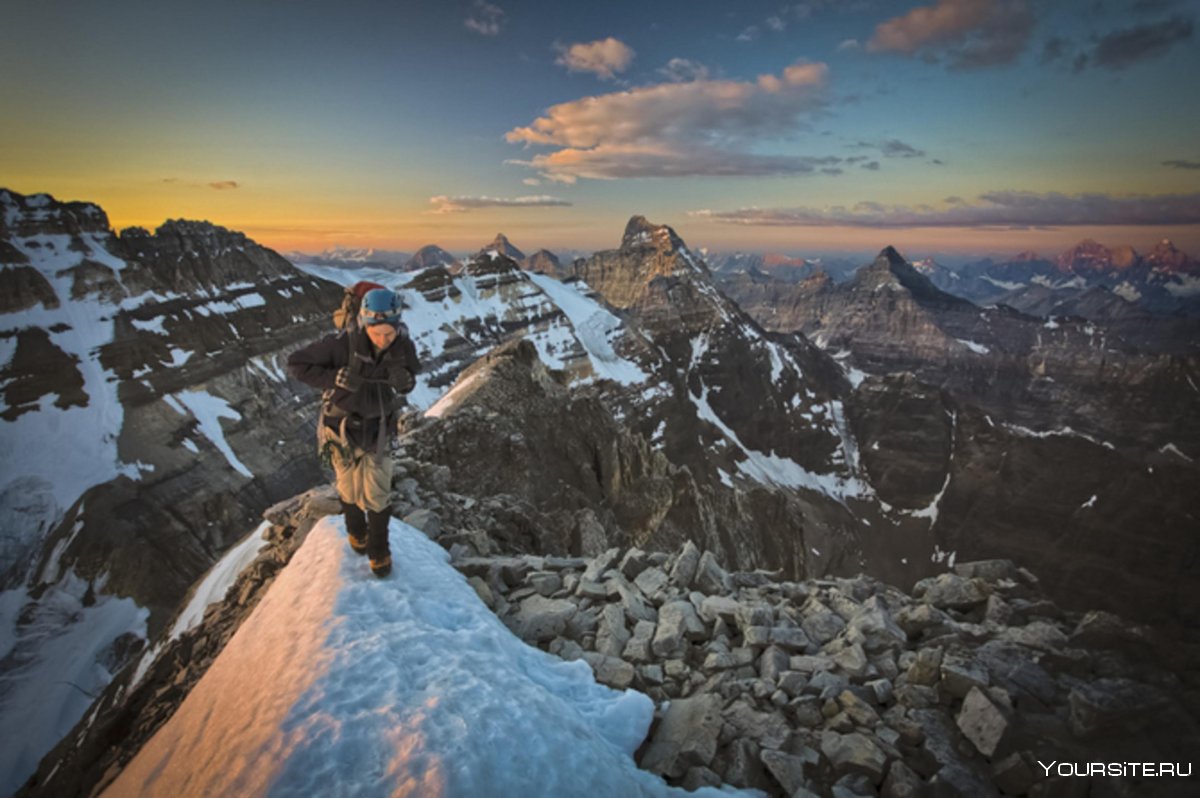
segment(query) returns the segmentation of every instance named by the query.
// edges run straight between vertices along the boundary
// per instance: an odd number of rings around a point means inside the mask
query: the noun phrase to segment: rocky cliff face
[[[238,234],[206,223],[168,221],[153,234],[135,228],[115,236],[99,207],[4,191],[0,193],[1,279],[19,288],[0,316],[0,434],[9,453],[0,469],[0,565],[12,634],[0,665],[13,689],[0,698],[6,733],[25,722],[15,701],[32,691],[43,691],[38,712],[68,726],[81,710],[72,683],[88,691],[102,687],[146,638],[158,632],[189,587],[267,505],[321,478],[312,456],[311,395],[286,381],[280,362],[287,352],[324,331],[340,290],[293,269],[289,263]],[[41,687],[28,686],[66,666],[51,645],[76,645],[73,670]]]
[[[859,387],[846,405],[867,473],[883,502],[912,521],[923,517],[939,556],[1001,556],[1040,565],[1055,596],[1066,603],[1085,601],[1112,608],[1121,604],[1144,617],[1185,619],[1197,604],[1188,531],[1198,510],[1182,485],[1193,478],[1200,430],[1190,419],[1197,418],[1197,350],[1182,321],[1138,325],[1146,315],[1101,325],[1078,317],[1044,320],[1005,309],[983,309],[938,290],[890,248],[847,284],[812,280],[793,291],[788,322],[842,361]],[[893,563],[912,554],[871,548],[867,542],[869,571],[901,581]],[[760,306],[757,311],[764,326],[781,324]]]

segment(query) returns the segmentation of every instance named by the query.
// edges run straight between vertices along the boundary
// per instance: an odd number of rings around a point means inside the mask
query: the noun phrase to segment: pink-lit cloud
[[[210,188],[217,190],[228,190],[240,188],[240,184],[236,181],[232,180],[224,180],[222,181],[214,181],[207,184]]]
[[[560,207],[571,206],[572,203],[560,198],[547,195],[535,195],[506,198],[502,197],[476,196],[454,196],[439,195],[430,198],[430,203],[435,206],[429,213],[437,214],[460,213],[483,208],[494,207],[518,208],[537,207]]]
[[[588,148],[566,148],[525,161],[514,160],[509,163],[527,166],[549,176],[566,176],[565,182],[574,182],[574,178],[615,179],[644,177],[741,176],[801,175],[812,174],[822,167],[836,166],[842,159],[830,156],[822,157],[759,154],[729,151],[702,145],[641,143],[637,144],[601,144]]]
[[[611,37],[587,43],[578,43],[567,46],[560,45],[556,63],[565,67],[571,72],[590,72],[602,79],[613,79],[617,74],[625,71],[634,60],[635,51],[624,43]]]
[[[1107,194],[1072,194],[999,191],[982,194],[971,204],[957,197],[949,198],[942,207],[889,205],[864,201],[851,207],[744,208],[731,211],[697,210],[688,215],[730,224],[772,226],[844,226],[878,228],[925,227],[1102,226],[1155,226],[1200,224],[1200,193],[1184,194],[1116,196]]]
[[[945,58],[950,67],[965,69],[1010,63],[1024,51],[1033,29],[1034,18],[1025,0],[936,0],[935,4],[916,7],[905,14],[878,24],[866,48],[872,52],[892,52],[910,56],[918,55],[933,60]]]
[[[576,178],[612,178],[646,176],[799,174],[811,171],[813,158],[748,153],[748,145],[795,134],[801,116],[821,107],[827,67],[820,63],[795,63],[778,75],[765,74],[752,81],[698,79],[685,82],[663,83],[574,100],[551,107],[529,125],[512,129],[505,136],[509,142],[557,149],[517,163],[535,168],[551,179]]]

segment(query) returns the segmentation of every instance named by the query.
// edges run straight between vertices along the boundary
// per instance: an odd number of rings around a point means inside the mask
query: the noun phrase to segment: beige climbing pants
[[[356,505],[364,511],[384,512],[390,509],[392,476],[394,463],[389,450],[377,454],[375,447],[365,450],[342,441],[337,433],[322,425],[318,434],[339,444],[334,450],[330,460],[335,472],[335,486],[341,500],[346,503]]]

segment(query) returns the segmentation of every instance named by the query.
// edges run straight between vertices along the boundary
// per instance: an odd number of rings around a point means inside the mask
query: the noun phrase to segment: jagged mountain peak
[[[885,264],[890,267],[896,265],[908,265],[906,260],[893,246],[889,245],[881,250],[873,265],[878,265]]]
[[[502,233],[497,233],[493,241],[483,247],[480,251],[480,255],[488,252],[493,251],[512,259],[515,261],[520,261],[525,259],[525,254],[518,248]]]
[[[1200,271],[1200,262],[1184,252],[1178,249],[1170,239],[1162,239],[1146,254],[1146,260],[1156,271],[1172,273],[1192,273]]]
[[[1103,268],[1111,263],[1112,253],[1107,247],[1091,238],[1087,238],[1059,255],[1056,261],[1060,270],[1068,272],[1077,272],[1080,268],[1089,269]]]
[[[525,259],[524,266],[528,271],[562,277],[564,273],[562,262],[554,253],[544,249],[539,249]]]
[[[671,227],[664,225],[657,225],[650,222],[643,215],[633,215],[627,224],[624,233],[621,246],[621,250],[649,247],[668,252],[686,249],[686,245]]]
[[[63,233],[68,234],[91,233],[108,234],[109,224],[107,215],[99,206],[89,202],[70,201],[63,202],[46,193],[25,195],[6,189],[0,189],[0,237]]]
[[[910,263],[893,247],[889,245],[884,248],[870,265],[860,270],[850,284],[853,290],[873,292],[885,289],[896,291],[906,291],[924,304],[932,303],[941,306],[969,305],[970,303],[945,292],[935,286],[933,282]]]

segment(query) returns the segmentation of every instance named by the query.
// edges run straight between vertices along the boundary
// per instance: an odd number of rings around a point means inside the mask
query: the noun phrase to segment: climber
[[[287,369],[295,378],[324,392],[317,431],[319,453],[333,467],[351,549],[369,557],[371,572],[381,578],[389,575],[392,564],[388,540],[393,465],[390,448],[403,398],[415,387],[415,377],[420,365],[414,345],[400,317],[400,299],[393,291],[379,288],[368,291],[362,298],[356,326],[349,323],[341,333],[330,335],[289,355]]]

